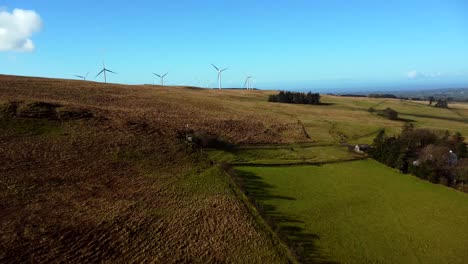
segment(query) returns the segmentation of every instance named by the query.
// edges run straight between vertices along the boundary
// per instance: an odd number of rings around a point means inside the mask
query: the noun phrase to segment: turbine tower
[[[212,65],[218,72],[218,81],[219,89],[221,89],[221,78],[222,72],[228,69],[228,68],[223,69],[221,70],[213,64]]]
[[[85,82],[87,77],[89,73],[89,71],[85,76],[77,75],[73,75],[76,77],[84,80]]]
[[[161,79],[161,84],[163,87],[164,83],[164,78],[168,73],[167,71],[164,75],[160,75],[155,73],[152,73],[157,76]]]
[[[99,75],[103,73],[104,75],[104,79],[105,83],[107,83],[106,76],[106,72],[108,72],[112,73],[117,74],[117,73],[110,70],[105,67],[105,64],[103,60],[103,68],[95,77],[95,78],[99,76]]]

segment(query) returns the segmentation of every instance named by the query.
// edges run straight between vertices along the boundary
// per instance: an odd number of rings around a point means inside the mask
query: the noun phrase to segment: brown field
[[[194,262],[281,263],[293,261],[291,255],[247,205],[220,169],[210,168],[203,155],[193,152],[176,139],[176,131],[187,127],[219,133],[233,142],[257,143],[287,141],[290,136],[302,141],[297,121],[277,120],[270,114],[258,114],[218,102],[219,91],[182,88],[116,85],[64,80],[0,76],[0,104],[5,108],[9,102],[19,102],[16,113],[2,116],[0,126],[0,262],[119,262],[190,263]],[[54,103],[58,106],[34,107],[33,102]],[[236,95],[235,91],[220,91],[226,98]],[[246,101],[263,95],[255,94],[244,94]],[[79,113],[93,113],[90,117]],[[207,97],[200,101],[200,94]]]
[[[405,122],[388,120],[366,111],[370,106],[379,109],[391,107],[402,113],[402,117],[413,121],[416,127],[426,127],[468,133],[468,107],[462,104],[448,110],[431,108],[423,104],[394,100],[324,96],[322,101],[329,104],[314,106],[267,103],[267,96],[274,91],[212,90],[189,87],[133,86],[77,81],[0,75],[0,262],[87,262],[222,263],[287,263],[296,261],[292,254],[262,220],[253,208],[219,167],[211,165],[205,153],[193,150],[177,138],[177,132],[188,128],[214,134],[231,143],[245,145],[307,143],[334,147],[322,152],[328,156],[337,151],[341,143],[370,143],[379,129],[385,127],[389,133],[398,133]],[[303,155],[311,159],[319,157],[311,147],[312,155],[308,152]]]

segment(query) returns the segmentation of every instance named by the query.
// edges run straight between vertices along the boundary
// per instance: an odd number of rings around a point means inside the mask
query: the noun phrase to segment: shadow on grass
[[[415,120],[404,118],[398,118],[397,121],[403,121],[401,122],[411,123],[415,122]]]
[[[273,205],[265,203],[274,200],[285,200],[294,202],[297,198],[273,194],[274,186],[264,182],[262,178],[253,173],[235,169],[231,169],[229,173],[237,184],[243,191],[254,205],[265,220],[284,242],[289,246],[301,263],[338,263],[329,260],[318,247],[317,243],[320,238],[317,234],[308,232],[303,228],[299,226],[305,223],[293,216],[283,214]]]

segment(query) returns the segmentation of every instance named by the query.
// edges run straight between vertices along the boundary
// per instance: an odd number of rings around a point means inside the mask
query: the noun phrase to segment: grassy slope
[[[315,248],[305,246],[305,256],[312,260],[320,252],[330,260],[346,263],[464,263],[468,257],[468,227],[466,223],[468,216],[468,198],[467,194],[429,183],[407,175],[400,174],[372,160],[318,166],[302,166],[277,168],[255,167],[239,167],[239,174],[246,179],[246,191],[258,200],[267,210],[267,214],[272,216],[292,239],[300,235],[314,237]],[[291,225],[301,232],[290,233]]]
[[[354,119],[349,120],[342,117],[351,116],[351,114],[345,114],[341,115],[337,118],[332,118],[333,122],[337,123],[337,130],[341,130],[347,135],[351,142],[365,142],[370,143],[375,136],[378,129],[385,127],[389,133],[399,133],[403,122],[401,121],[391,121],[377,115],[368,113],[364,113],[370,106],[377,110],[382,110],[389,107],[400,113],[399,117],[413,122],[416,128],[424,128],[448,130],[452,132],[460,132],[464,135],[468,135],[468,104],[453,104],[450,109],[441,109],[428,106],[426,102],[421,102],[403,101],[395,99],[350,98],[338,97],[326,97],[324,101],[336,104],[336,108],[347,109],[354,113]]]

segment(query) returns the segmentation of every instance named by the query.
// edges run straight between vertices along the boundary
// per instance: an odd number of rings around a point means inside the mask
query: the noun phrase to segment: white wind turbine
[[[76,77],[84,80],[85,82],[87,77],[89,73],[89,71],[85,76],[77,75],[73,75]]]
[[[153,72],[154,75],[158,76],[161,80],[161,84],[163,87],[164,83],[164,78],[168,73],[167,71],[164,75],[160,75]]]
[[[222,72],[228,69],[228,68],[223,69],[221,70],[213,64],[212,65],[218,72],[218,81],[219,89],[221,89],[221,78]]]
[[[254,76],[247,76],[246,74],[246,79],[244,84],[244,88],[247,88],[247,90],[251,90],[252,88],[251,81],[253,77]]]
[[[117,74],[117,73],[110,70],[105,67],[105,64],[103,60],[103,68],[95,77],[95,78],[99,76],[99,75],[103,73],[104,75],[104,79],[106,84],[107,83],[106,76],[106,72],[108,72],[112,73]]]

